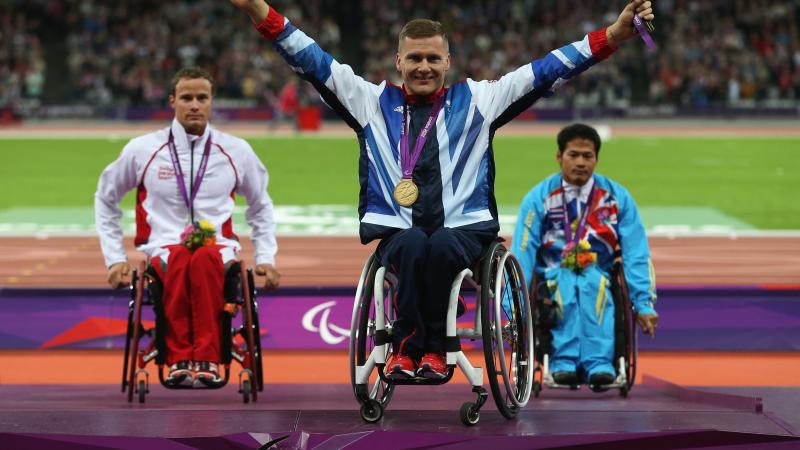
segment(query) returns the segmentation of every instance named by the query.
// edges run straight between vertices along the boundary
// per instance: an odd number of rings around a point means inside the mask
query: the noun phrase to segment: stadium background
[[[117,348],[125,296],[103,288],[105,273],[93,229],[92,197],[99,172],[115,158],[128,138],[165,126],[172,115],[166,104],[168,78],[180,67],[196,63],[210,70],[218,82],[213,125],[248,139],[269,169],[279,225],[278,267],[284,274],[284,294],[262,297],[264,315],[287,306],[292,288],[351,288],[370,249],[357,242],[357,142],[303,82],[299,83],[244,18],[225,1],[123,2],[61,0],[0,1],[0,266],[0,384],[54,383],[116,383],[121,355]],[[497,198],[503,220],[501,235],[510,236],[520,199],[537,181],[556,170],[554,135],[562,125],[579,120],[598,126],[605,139],[598,171],[623,183],[637,199],[649,232],[662,299],[663,341],[643,342],[641,371],[690,386],[799,386],[800,312],[800,177],[800,125],[800,1],[722,1],[658,0],[657,53],[648,53],[640,43],[626,45],[617,55],[582,76],[499,131],[495,144]],[[453,5],[414,1],[311,1],[272,3],[335,56],[373,81],[396,78],[392,62],[397,31],[404,18],[422,16],[440,19],[449,31],[454,62],[452,77],[493,78],[611,21],[620,1],[468,1]],[[266,382],[347,383],[346,360],[338,347],[316,340],[300,348],[266,330]],[[330,319],[346,327],[350,305],[344,290],[308,301],[310,306],[326,301],[339,302]],[[269,368],[310,363],[314,369],[290,376]],[[235,219],[241,235],[248,232],[240,210]],[[713,322],[718,309],[730,309],[731,315]],[[55,381],[47,368],[64,368]],[[126,214],[126,231],[131,232],[131,213]],[[140,258],[129,245],[131,261]],[[122,204],[130,210],[131,195]]]

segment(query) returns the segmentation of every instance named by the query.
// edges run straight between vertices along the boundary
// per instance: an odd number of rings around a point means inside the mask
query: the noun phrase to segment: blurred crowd
[[[170,77],[181,66],[198,65],[210,70],[217,82],[217,97],[233,104],[283,106],[303,100],[304,85],[287,81],[294,76],[267,42],[257,38],[246,17],[223,0],[162,1],[50,0],[0,0],[0,107],[22,99],[42,99],[50,89],[59,94],[44,100],[58,103],[103,106],[163,106]],[[568,85],[550,102],[580,106],[674,105],[699,107],[800,102],[800,0],[655,0],[657,52],[647,52],[642,42],[626,46],[608,62],[597,66]],[[373,81],[399,81],[394,66],[398,30],[406,20],[420,16],[440,20],[448,32],[453,63],[450,82],[464,78],[493,79],[615,20],[624,2],[603,0],[477,0],[453,2],[432,2],[424,0],[307,0],[271,2],[336,58]],[[349,14],[361,16],[356,28],[342,19]],[[361,47],[351,49],[342,34],[350,34]]]

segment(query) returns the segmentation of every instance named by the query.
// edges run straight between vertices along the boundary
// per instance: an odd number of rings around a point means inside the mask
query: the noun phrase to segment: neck
[[[562,177],[564,181],[568,184],[576,186],[581,187],[585,186],[592,178],[591,176],[582,182],[579,180],[567,177],[566,175],[562,174]]]
[[[409,104],[430,104],[434,103],[437,98],[444,92],[444,87],[441,87],[433,93],[426,95],[418,95],[411,93],[409,93],[406,89],[403,85],[403,89],[405,96],[406,102]]]

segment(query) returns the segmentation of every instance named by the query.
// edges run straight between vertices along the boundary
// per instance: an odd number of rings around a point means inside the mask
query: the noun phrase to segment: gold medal
[[[403,178],[397,185],[394,191],[394,196],[400,206],[408,207],[414,204],[418,197],[419,193],[418,187],[416,185],[411,179]]]

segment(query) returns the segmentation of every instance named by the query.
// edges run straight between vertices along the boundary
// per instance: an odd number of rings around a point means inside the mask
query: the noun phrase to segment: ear
[[[556,153],[556,160],[561,166],[563,152],[559,150],[557,150]]]
[[[396,53],[395,63],[396,69],[399,73],[403,73],[402,72],[400,64],[401,58],[399,51],[398,53]]]
[[[175,96],[170,94],[168,98],[170,107],[174,110],[175,108]]]
[[[451,65],[451,56],[448,52],[445,62],[444,72],[448,71]]]

